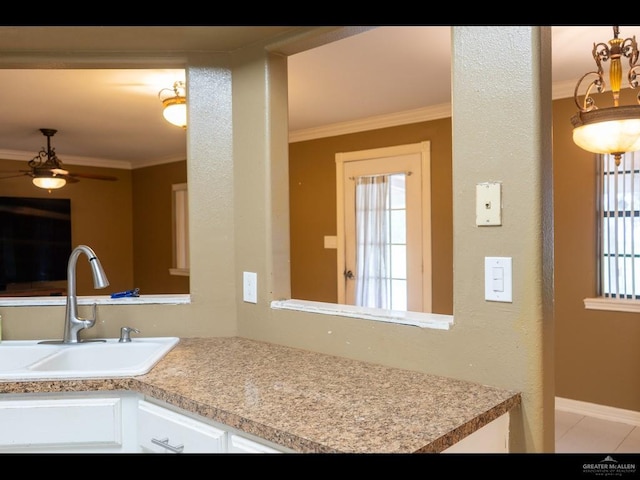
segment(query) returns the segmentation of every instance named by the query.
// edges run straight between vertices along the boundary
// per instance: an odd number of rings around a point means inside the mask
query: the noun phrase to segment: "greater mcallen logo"
[[[587,463],[583,464],[583,473],[591,473],[600,476],[622,476],[623,474],[636,473],[636,463],[621,463],[617,461],[609,455],[604,458],[604,459],[597,463]]]

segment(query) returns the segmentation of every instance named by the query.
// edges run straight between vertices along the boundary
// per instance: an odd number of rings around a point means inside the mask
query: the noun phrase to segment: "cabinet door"
[[[139,404],[138,411],[138,440],[142,452],[167,453],[225,453],[226,432],[203,422],[198,421],[190,417],[142,400]]]
[[[120,452],[126,449],[126,434],[123,430],[123,399],[118,396],[103,397],[89,394],[77,395],[73,394],[63,395],[48,394],[16,395],[6,394],[0,401],[0,452]]]
[[[281,451],[250,439],[234,434],[230,434],[229,443],[229,453],[283,453]]]

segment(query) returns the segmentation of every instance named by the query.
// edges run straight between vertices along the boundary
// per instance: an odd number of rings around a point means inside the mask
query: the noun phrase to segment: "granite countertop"
[[[184,338],[147,374],[129,378],[46,381],[16,381],[0,382],[0,393],[22,393],[109,390],[132,390],[284,446],[298,452],[317,453],[393,453],[440,452],[520,404],[520,393],[474,383],[379,365],[237,337],[214,337],[210,338]]]

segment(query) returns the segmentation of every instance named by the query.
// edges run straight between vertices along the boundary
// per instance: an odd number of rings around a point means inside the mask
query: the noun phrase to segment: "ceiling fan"
[[[63,168],[63,164],[58,158],[55,153],[55,149],[51,147],[51,137],[58,131],[54,129],[42,128],[40,130],[47,138],[47,145],[46,149],[43,147],[34,158],[28,161],[29,170],[19,170],[18,174],[13,175],[0,178],[12,178],[22,176],[31,176],[34,184],[40,188],[49,189],[55,189],[63,187],[67,183],[73,183],[78,182],[80,178],[113,181],[117,180],[117,177],[104,175],[83,173],[72,173]]]

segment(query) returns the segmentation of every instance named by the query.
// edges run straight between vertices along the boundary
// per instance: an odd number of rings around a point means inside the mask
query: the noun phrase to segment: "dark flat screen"
[[[0,197],[0,290],[4,290],[8,284],[67,280],[67,264],[71,249],[71,218],[70,199],[33,198],[23,197]]]

